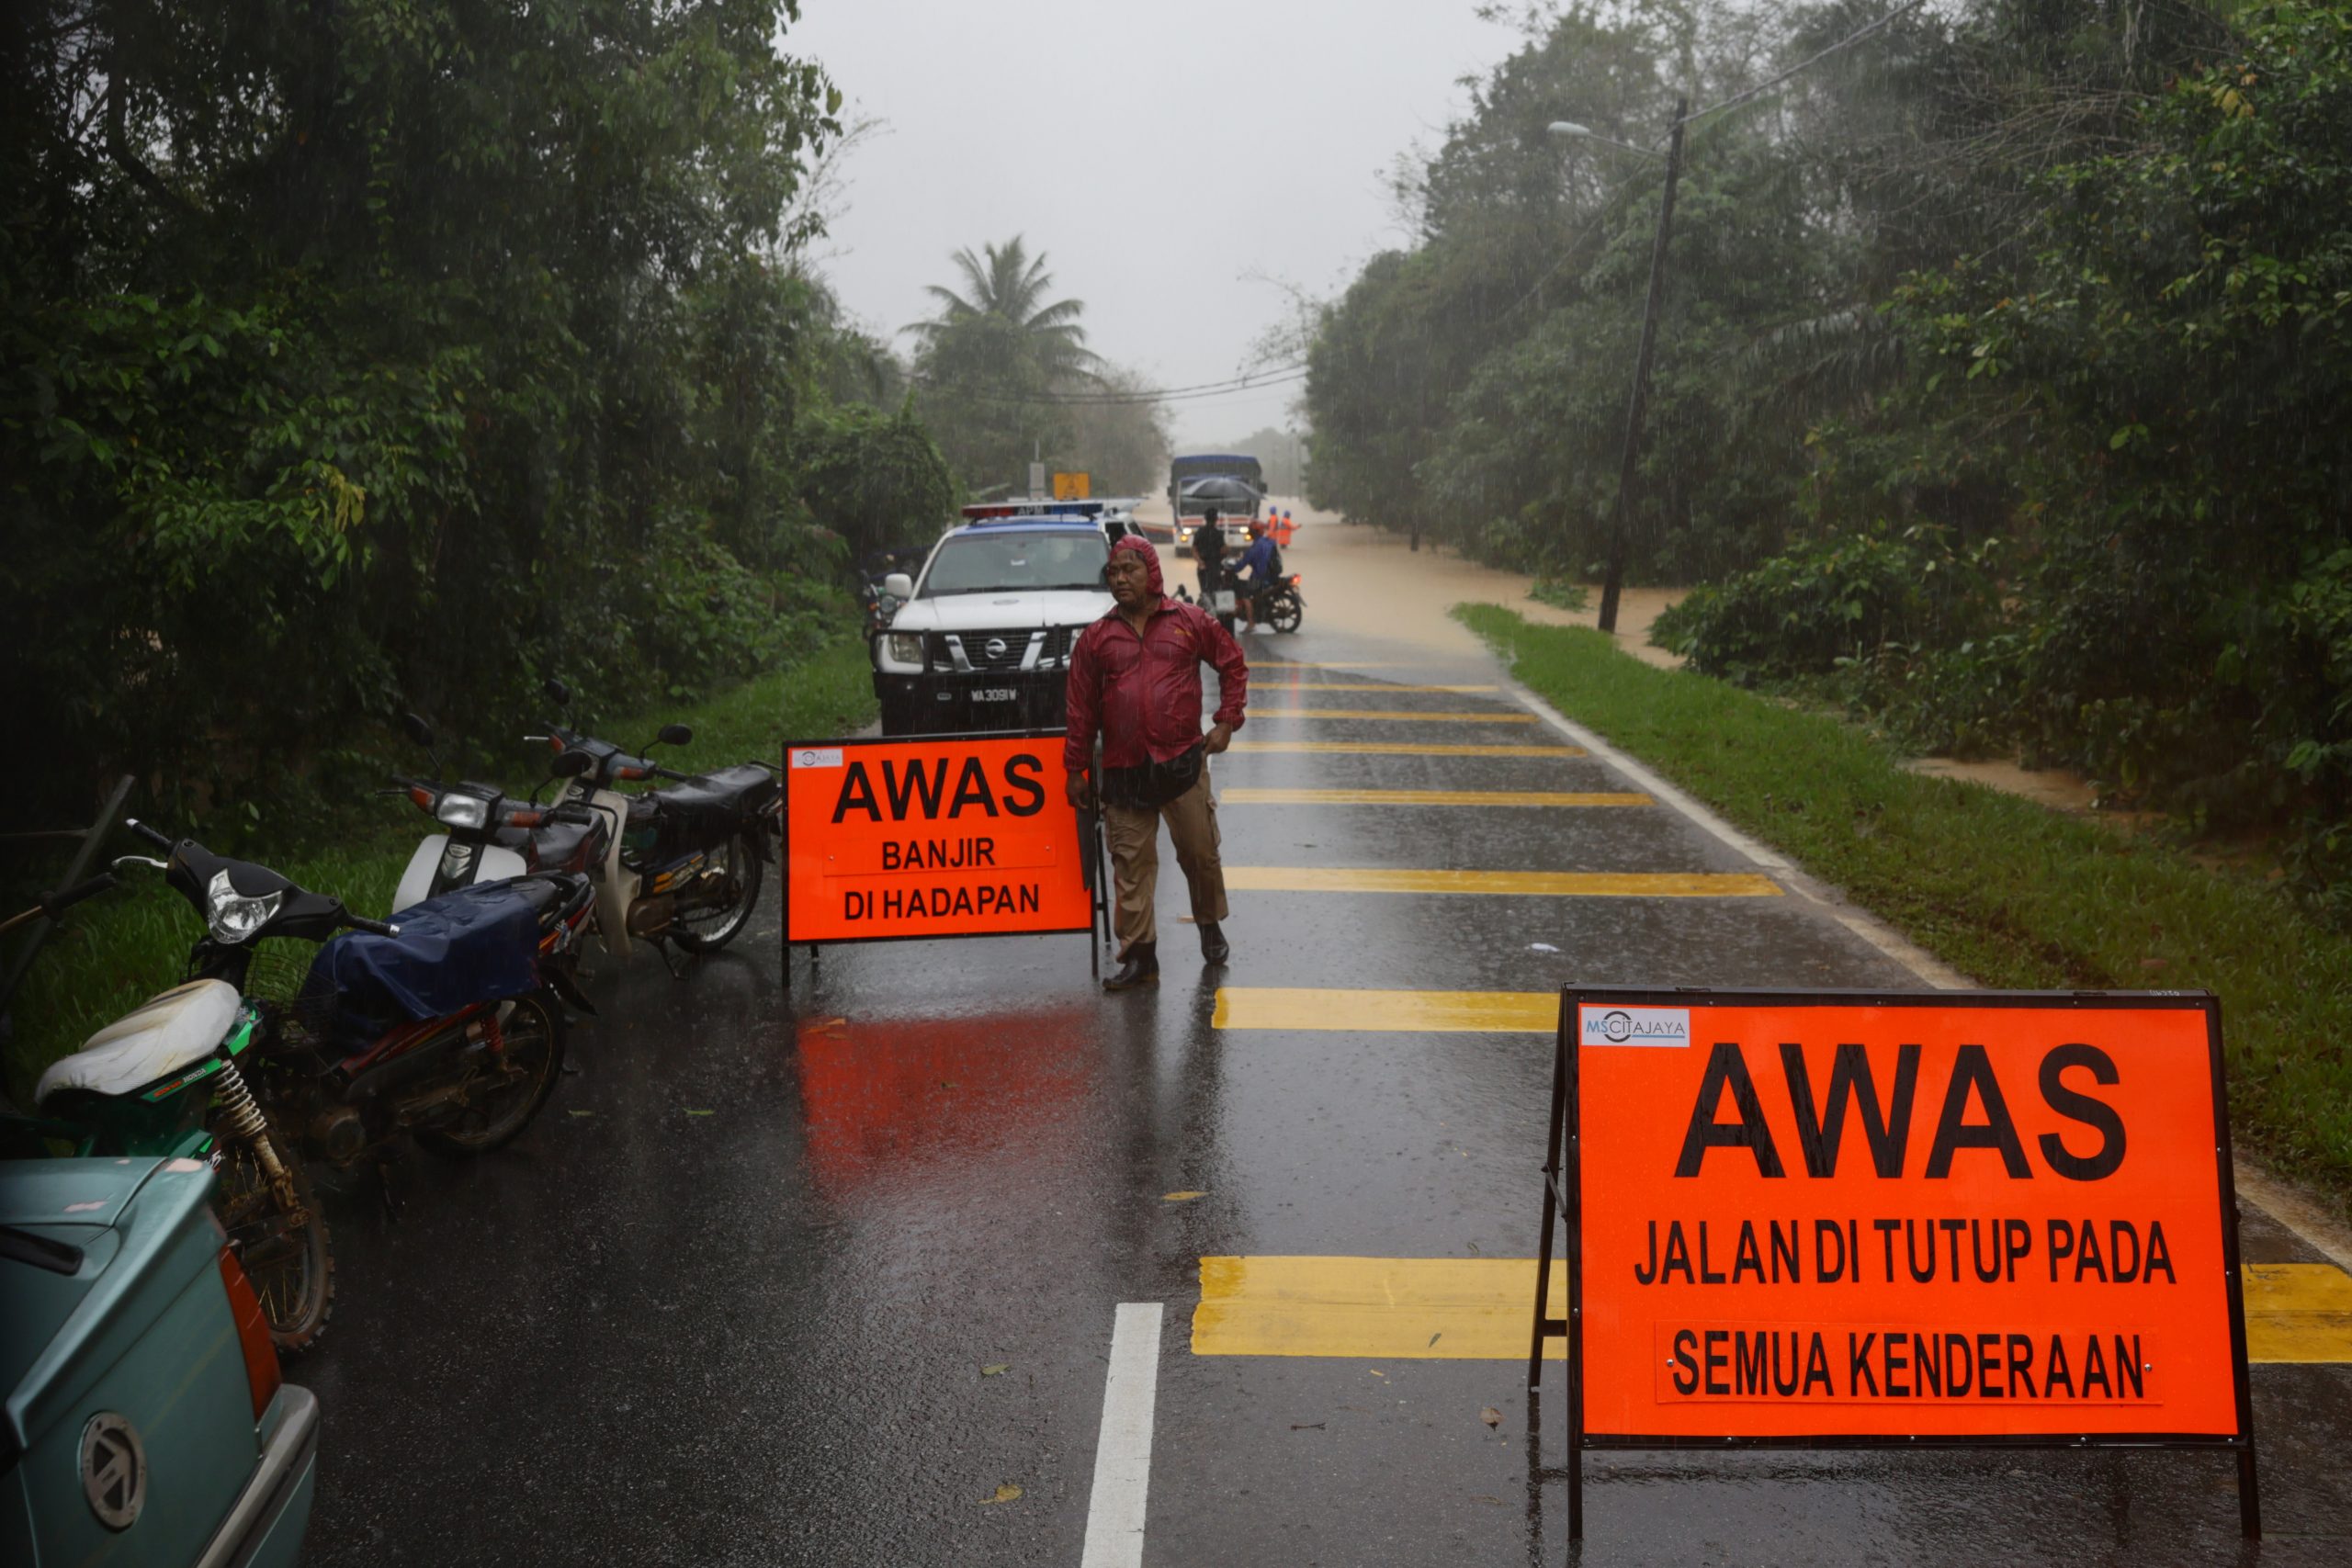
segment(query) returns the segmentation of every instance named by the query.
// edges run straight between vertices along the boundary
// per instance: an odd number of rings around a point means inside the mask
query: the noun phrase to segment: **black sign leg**
[[[2238,1489],[2241,1517],[2242,1536],[2248,1540],[2259,1540],[2262,1535],[2255,1447],[2250,1439],[2238,1452]]]
[[[1548,1316],[1550,1265],[1553,1260],[1566,1092],[1567,1029],[1565,1011],[1555,1047],[1555,1066],[1548,1124],[1546,1158],[1543,1169],[1543,1211],[1528,1378],[1530,1391],[1540,1389],[1544,1347],[1554,1327]]]
[[[783,748],[783,803],[776,817],[776,974],[783,976],[783,995],[793,996],[793,747]]]
[[[1584,1534],[1584,1515],[1581,1462],[1582,1446],[1580,1422],[1575,1412],[1577,1371],[1572,1366],[1569,1372],[1571,1415],[1566,1471],[1569,1562],[1577,1561]]]

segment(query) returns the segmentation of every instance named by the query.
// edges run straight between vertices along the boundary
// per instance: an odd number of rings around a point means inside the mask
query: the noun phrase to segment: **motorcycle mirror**
[[[570,689],[564,682],[550,675],[543,682],[542,690],[552,700],[560,705],[568,705],[571,701]]]
[[[658,743],[673,746],[683,746],[691,743],[694,735],[691,728],[681,724],[673,723],[662,727],[657,737]]]
[[[435,734],[431,726],[414,712],[406,712],[401,716],[401,727],[408,739],[418,745],[430,750],[435,743]]]

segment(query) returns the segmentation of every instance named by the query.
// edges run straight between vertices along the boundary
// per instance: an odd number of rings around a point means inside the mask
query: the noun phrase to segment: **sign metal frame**
[[[1563,986],[1544,1163],[1543,1209],[1529,1366],[1531,1402],[1540,1390],[1545,1342],[1566,1340],[1567,1463],[1563,1471],[1541,1471],[1538,1479],[1566,1479],[1570,1541],[1583,1540],[1582,1455],[1587,1450],[1939,1449],[2143,1449],[2222,1450],[2234,1454],[2242,1536],[2250,1541],[2261,1539],[2257,1474],[2219,998],[2209,991],[1883,991],[1860,989],[1570,987]],[[1576,1018],[1589,1003],[1625,1008],[1812,1007],[2195,1010],[2205,1017],[2236,1424],[2233,1434],[2142,1433],[1970,1435],[1689,1436],[1588,1431],[1583,1405],[1583,1180]],[[1566,1265],[1567,1300],[1565,1315],[1551,1315],[1549,1278],[1556,1240]]]
[[[931,744],[974,740],[1059,740],[1066,732],[1059,728],[1028,728],[1014,730],[967,731],[894,737],[870,736],[791,741],[783,747],[781,775],[786,796],[780,815],[781,831],[777,851],[779,875],[779,947],[783,989],[790,993],[792,949],[797,944],[808,950],[812,969],[818,965],[823,942],[809,940],[796,943],[792,932],[790,887],[793,753],[805,750],[842,750],[893,744]],[[1091,975],[1100,977],[1102,954],[1111,939],[1108,874],[1099,810],[1083,807],[1077,812],[1079,860],[1082,882],[1090,895],[1090,924],[1086,927],[1052,927],[1021,931],[909,934],[853,939],[856,945],[1071,934],[1083,931],[1089,935]],[[834,945],[843,945],[843,939],[831,939]]]

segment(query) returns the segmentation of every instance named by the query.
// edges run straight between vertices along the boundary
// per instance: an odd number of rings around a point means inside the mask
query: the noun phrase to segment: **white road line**
[[[1931,987],[1945,989],[1974,988],[1974,981],[1912,942],[1888,924],[1849,904],[1843,896],[1800,869],[1792,861],[1724,821],[1702,805],[1594,733],[1560,714],[1531,689],[1513,680],[1510,692],[1545,723],[1582,746],[1592,758],[1602,761],[1805,898],[1820,906],[1830,918]]]
[[[1122,1303],[1116,1309],[1081,1568],[1138,1568],[1142,1559],[1162,1314],[1161,1303]]]

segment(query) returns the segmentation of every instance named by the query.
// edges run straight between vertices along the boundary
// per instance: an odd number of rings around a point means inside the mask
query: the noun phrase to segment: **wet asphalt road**
[[[326,1343],[293,1374],[319,1393],[325,1416],[311,1563],[1079,1563],[1116,1305],[1163,1303],[1145,1562],[1333,1565],[1564,1561],[1564,1488],[1530,1473],[1562,1458],[1560,1378],[1548,1376],[1538,1452],[1520,1361],[1197,1356],[1189,1343],[1204,1256],[1528,1257],[1534,1248],[1552,1045],[1539,1035],[1214,1028],[1216,986],[1544,991],[1566,982],[1916,987],[1914,977],[1802,898],[1604,898],[1237,892],[1227,972],[1202,974],[1171,860],[1161,879],[1163,985],[1128,997],[1095,993],[1080,936],[828,949],[779,989],[774,887],[752,937],[675,982],[649,960],[594,978],[603,1018],[572,1035],[572,1073],[523,1140],[471,1166],[409,1156],[400,1218],[379,1213],[372,1178],[345,1180],[334,1203],[342,1301]],[[2352,1367],[2257,1367],[2254,1379],[2270,1540],[2242,1550],[2227,1460],[2167,1453],[1621,1455],[1589,1461],[1586,1560],[1594,1562],[2343,1562],[2352,1551]],[[1672,872],[1750,870],[1736,852],[1670,810],[1227,805],[1220,810],[1227,865]],[[1218,787],[1625,790],[1592,759],[1251,753],[1219,760]],[[1311,682],[1497,682],[1495,668],[1318,630],[1255,642],[1252,659],[1393,664],[1349,671],[1261,670],[1252,705],[1519,713],[1510,694],[1288,693]],[[1242,739],[1559,745],[1545,726],[1267,718]],[[2315,1256],[2256,1215],[2245,1233],[2250,1260]]]

